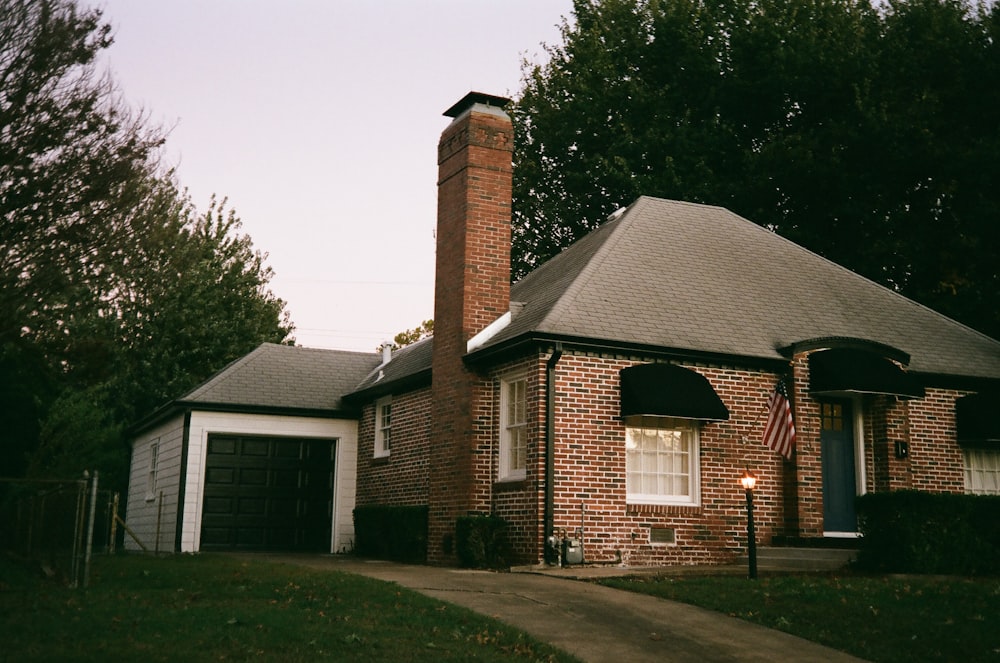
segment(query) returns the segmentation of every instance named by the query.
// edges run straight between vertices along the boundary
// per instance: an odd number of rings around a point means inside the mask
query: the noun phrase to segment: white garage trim
[[[352,420],[338,420],[304,417],[208,412],[193,412],[190,419],[181,544],[181,552],[197,552],[200,548],[201,527],[208,435],[221,434],[335,439],[335,452],[333,498],[334,504],[331,528],[330,552],[344,552],[353,548],[353,510],[355,505],[356,483],[357,422]]]

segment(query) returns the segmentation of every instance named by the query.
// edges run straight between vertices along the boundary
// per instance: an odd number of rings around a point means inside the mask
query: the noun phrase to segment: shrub
[[[511,552],[508,536],[508,523],[501,517],[491,515],[458,517],[456,524],[456,545],[460,566],[468,568],[488,568],[493,569],[508,568],[510,564]]]
[[[426,505],[406,506],[366,505],[354,508],[355,539],[355,551],[358,555],[380,559],[411,563],[425,563],[427,558],[428,509]]]
[[[1000,497],[956,494],[936,494],[913,491],[868,494],[858,498],[859,527],[862,535],[857,565],[864,570],[885,572],[973,575],[994,575],[1000,573]]]

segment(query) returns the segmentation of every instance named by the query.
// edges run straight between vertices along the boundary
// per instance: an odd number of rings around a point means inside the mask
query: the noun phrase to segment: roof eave
[[[359,411],[355,408],[346,407],[332,408],[312,408],[288,406],[279,406],[244,404],[185,401],[177,401],[185,410],[211,412],[243,414],[258,414],[276,416],[308,417],[332,419],[358,419]]]
[[[919,384],[926,388],[935,388],[977,392],[1000,390],[1000,378],[924,372],[910,370],[909,372]]]
[[[305,408],[295,407],[203,402],[178,399],[160,408],[150,415],[126,429],[126,436],[133,437],[173,417],[196,411],[223,413],[320,418],[325,419],[338,419],[357,420],[360,415],[359,409],[351,407],[331,408]]]
[[[366,402],[373,400],[381,396],[392,393],[401,393],[414,390],[431,384],[431,368],[428,367],[398,378],[380,381],[368,387],[343,395],[342,399],[354,407],[359,408]]]
[[[522,355],[528,350],[552,345],[560,341],[565,349],[574,348],[586,351],[619,354],[639,355],[644,357],[677,360],[699,364],[750,366],[774,372],[786,372],[790,363],[786,359],[729,354],[663,346],[538,332],[528,332],[476,350],[463,358],[468,364],[477,365],[499,361],[511,356]]]

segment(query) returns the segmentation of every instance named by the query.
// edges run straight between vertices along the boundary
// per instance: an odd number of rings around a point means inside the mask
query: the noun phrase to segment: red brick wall
[[[488,440],[484,440],[483,422],[491,423],[491,385],[465,367],[466,342],[509,309],[511,192],[513,129],[508,116],[475,108],[457,117],[442,133],[438,152],[439,174],[434,343],[432,363],[432,425],[429,461],[429,514],[428,553],[430,561],[440,563],[455,562],[453,536],[456,517],[488,507],[489,484],[476,483],[490,464]]]
[[[897,442],[910,444],[910,401],[897,398],[893,396],[879,395],[865,399],[866,415],[866,426],[865,433],[867,478],[866,491],[879,492],[910,489],[913,487],[911,461],[907,458],[898,458],[896,452]]]
[[[763,409],[776,378],[771,374],[719,368],[694,368],[707,377],[730,410],[731,421],[703,424],[700,431],[701,461],[701,498],[698,506],[627,505],[625,479],[625,426],[620,419],[619,370],[641,358],[566,353],[556,366],[555,514],[554,529],[573,535],[583,522],[585,555],[588,562],[638,565],[716,563],[731,561],[746,545],[745,495],[738,481],[747,465],[760,477],[754,503],[759,542],[767,541],[784,527],[784,507],[781,488],[782,460],[760,442],[764,423]],[[534,361],[531,403],[533,428],[529,441],[528,472],[523,486],[494,485],[494,505],[496,513],[510,520],[521,559],[536,562],[542,561],[544,469],[544,355]],[[651,528],[671,528],[675,531],[676,545],[654,544],[649,541]]]
[[[506,519],[510,526],[509,537],[516,554],[515,563],[534,564],[542,557],[543,515],[544,502],[545,360],[540,356],[533,356],[524,359],[499,365],[490,374],[489,419],[482,422],[481,434],[484,445],[488,440],[490,461],[476,477],[491,491],[486,502],[482,504],[485,510]],[[500,413],[500,388],[502,380],[517,375],[527,377],[528,440],[525,479],[517,481],[499,481]]]
[[[386,505],[424,505],[428,503],[428,450],[430,435],[431,394],[429,387],[417,391],[392,395],[392,448],[388,457],[374,458],[374,442],[375,432],[373,403],[364,407],[359,427],[356,501],[359,506],[375,504]]]
[[[912,488],[923,491],[950,493],[964,493],[964,463],[961,450],[957,443],[957,433],[955,415],[955,400],[969,392],[939,389],[928,389],[925,398],[908,402],[910,417],[910,455],[909,462],[912,468]]]
[[[627,505],[625,482],[625,428],[619,417],[619,370],[644,358],[566,352],[556,368],[555,529],[573,535],[583,522],[585,558],[594,563],[623,563],[629,565],[723,563],[746,551],[746,498],[738,482],[745,466],[756,472],[755,517],[759,544],[767,545],[774,536],[823,537],[822,479],[819,436],[819,402],[808,395],[808,362],[805,353],[792,363],[795,381],[788,380],[799,442],[792,462],[787,462],[761,444],[768,399],[778,376],[772,373],[722,367],[688,366],[705,376],[730,410],[729,422],[702,423],[700,431],[701,495],[697,506]],[[954,392],[929,391],[927,400],[909,401],[884,396],[861,399],[866,455],[864,462],[868,491],[881,481],[888,489],[962,490],[962,461],[954,436]],[[496,385],[504,374],[527,368],[532,376],[530,406],[533,410],[526,481],[508,485],[496,484],[496,446],[492,450],[493,511],[512,522],[513,537],[522,561],[541,562],[543,547],[545,355],[517,364],[507,364],[493,373]],[[649,539],[651,527],[674,529],[676,545],[653,544]],[[895,440],[911,442],[910,459],[895,459]],[[498,391],[494,389],[493,437],[499,426]]]
[[[791,392],[794,419],[797,437],[796,449],[792,459],[795,481],[786,489],[794,492],[797,511],[795,515],[799,531],[788,533],[804,537],[821,537],[824,531],[823,522],[822,479],[820,444],[820,404],[808,395],[809,375],[808,355],[803,353],[794,358],[792,364],[793,384],[785,383]]]
[[[746,500],[738,481],[745,466],[756,472],[759,480],[755,494],[755,516],[759,544],[767,546],[775,535],[822,537],[822,479],[819,450],[819,405],[808,394],[808,363],[804,355],[793,360],[794,382],[788,381],[799,440],[793,464],[765,448],[761,441],[767,401],[778,375],[772,373],[715,366],[687,366],[705,376],[730,410],[730,421],[701,424],[700,435],[700,503],[693,506],[627,504],[625,482],[625,426],[620,420],[619,370],[649,358],[566,352],[556,365],[555,529],[573,535],[583,522],[586,561],[635,565],[725,563],[746,552]],[[511,523],[511,539],[517,553],[516,563],[535,564],[543,560],[545,400],[545,366],[549,355],[534,355],[493,367],[487,375],[470,374],[469,490],[461,513],[497,514]],[[954,400],[965,392],[929,389],[926,398],[907,401],[885,396],[863,398],[867,490],[914,488],[937,492],[963,491],[962,456],[955,439]],[[393,396],[393,449],[389,460],[373,459],[374,409],[366,406],[360,426],[358,504],[425,504],[430,500],[429,463],[432,445],[430,389]],[[526,476],[524,481],[498,482],[501,379],[515,374],[528,376],[529,440]],[[652,528],[673,529],[676,545],[650,543]],[[910,458],[895,459],[895,440],[910,442]]]

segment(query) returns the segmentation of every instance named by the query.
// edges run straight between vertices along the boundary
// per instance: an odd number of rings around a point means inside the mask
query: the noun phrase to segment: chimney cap
[[[512,101],[509,98],[472,91],[467,94],[460,100],[443,113],[444,116],[453,118],[457,117],[475,104],[484,104],[488,106],[496,107],[501,110]]]

